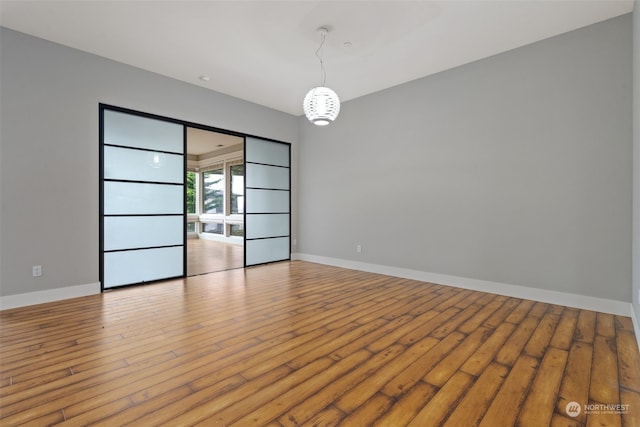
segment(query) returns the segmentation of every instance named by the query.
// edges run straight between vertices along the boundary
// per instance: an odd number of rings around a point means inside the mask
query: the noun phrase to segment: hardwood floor
[[[244,267],[244,249],[243,245],[215,241],[203,239],[187,239],[187,276],[191,276],[208,273]]]
[[[4,426],[57,424],[118,426],[187,425],[287,426],[308,425],[385,426],[640,426],[640,358],[630,318],[297,261],[211,274],[69,300],[0,312],[0,424]]]

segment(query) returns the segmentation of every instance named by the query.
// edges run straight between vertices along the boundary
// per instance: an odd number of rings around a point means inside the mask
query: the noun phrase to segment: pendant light
[[[327,27],[320,27],[318,30],[321,36],[321,41],[320,46],[315,53],[320,62],[321,74],[321,85],[317,87],[312,88],[306,95],[303,102],[303,107],[306,117],[314,124],[320,126],[324,126],[334,121],[338,116],[340,109],[340,101],[336,93],[331,89],[325,86],[326,78],[322,54],[322,49],[327,35],[329,31]]]

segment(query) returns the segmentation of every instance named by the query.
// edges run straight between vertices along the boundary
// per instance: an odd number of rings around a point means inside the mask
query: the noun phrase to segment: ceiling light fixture
[[[327,27],[320,27],[318,30],[321,36],[321,43],[315,54],[318,58],[320,62],[321,76],[321,85],[317,87],[312,88],[306,95],[303,102],[303,107],[306,117],[314,124],[320,126],[328,125],[336,119],[340,110],[340,101],[337,95],[332,89],[325,87],[326,77],[322,53],[322,49],[327,35],[329,31]]]

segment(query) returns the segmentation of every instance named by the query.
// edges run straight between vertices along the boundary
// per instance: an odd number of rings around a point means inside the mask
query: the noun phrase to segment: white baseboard
[[[43,291],[38,291],[20,294],[4,296],[0,297],[0,310],[27,306],[83,296],[98,294],[100,293],[100,285],[97,281],[96,283],[59,288]]]
[[[638,321],[637,314],[634,309],[632,304],[631,307],[631,317],[633,324],[635,334],[639,349],[640,351],[640,325]]]
[[[636,334],[638,334],[638,326],[633,312],[631,303],[620,301],[579,295],[536,288],[501,283],[455,276],[427,272],[415,270],[367,263],[300,253],[292,254],[292,260],[301,260],[351,269],[422,281],[461,288],[519,298],[612,314],[633,317]]]
[[[201,233],[196,235],[195,234],[195,238],[203,240],[215,241],[232,244],[243,246],[244,244],[244,238],[237,236],[226,236],[210,233]]]

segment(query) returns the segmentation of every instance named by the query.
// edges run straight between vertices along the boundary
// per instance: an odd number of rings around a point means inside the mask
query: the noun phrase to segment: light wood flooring
[[[0,426],[57,424],[76,426],[230,425],[409,426],[640,426],[640,358],[630,318],[296,261],[198,276],[192,278],[112,291],[104,294],[0,312]],[[566,409],[569,402],[577,402],[580,415],[569,417]]]
[[[243,245],[215,241],[203,239],[187,239],[187,276],[191,276],[208,273],[244,267],[244,249]]]

